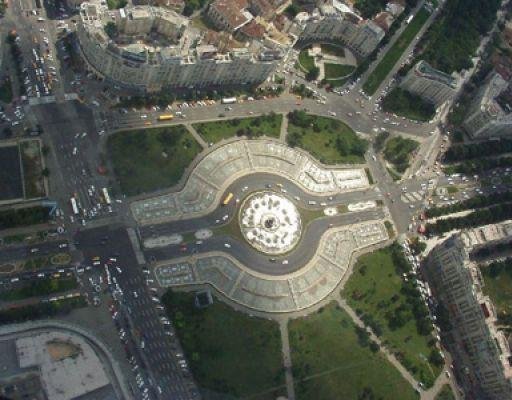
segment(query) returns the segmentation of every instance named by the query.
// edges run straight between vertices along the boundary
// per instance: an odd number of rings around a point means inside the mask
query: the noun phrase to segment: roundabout
[[[269,192],[258,192],[247,197],[240,208],[239,224],[243,236],[248,243],[259,251],[268,254],[274,255],[283,254],[292,250],[300,239],[301,231],[301,217],[295,205],[287,198],[277,193]]]

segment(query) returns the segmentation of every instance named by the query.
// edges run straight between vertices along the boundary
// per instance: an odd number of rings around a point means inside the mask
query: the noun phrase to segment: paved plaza
[[[132,202],[131,209],[135,220],[142,225],[152,224],[175,220],[192,218],[212,212],[218,205],[224,189],[237,179],[245,175],[258,172],[264,172],[278,175],[290,180],[310,194],[327,195],[348,191],[364,189],[370,187],[364,168],[346,168],[338,167],[328,168],[319,163],[307,153],[299,149],[291,148],[284,144],[273,140],[239,140],[224,145],[207,154],[195,167],[182,190],[151,198]]]
[[[322,237],[316,254],[303,268],[291,274],[271,276],[255,272],[223,252],[208,253],[161,263],[155,268],[155,274],[160,285],[164,287],[176,287],[195,284],[210,284],[232,301],[255,310],[274,313],[291,312],[310,307],[327,297],[339,284],[349,268],[352,256],[355,252],[389,239],[383,221],[371,221],[361,224],[329,229]],[[278,262],[275,268],[279,268]]]

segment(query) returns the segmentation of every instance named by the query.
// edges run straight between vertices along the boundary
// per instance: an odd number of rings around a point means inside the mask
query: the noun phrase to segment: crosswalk
[[[416,192],[411,192],[403,193],[401,196],[401,198],[402,202],[407,203],[414,203],[422,200],[423,198],[423,192],[422,192],[414,191]]]

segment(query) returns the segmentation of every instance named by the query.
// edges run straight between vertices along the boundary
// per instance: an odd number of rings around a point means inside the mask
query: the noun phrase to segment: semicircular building
[[[168,88],[199,88],[203,87],[257,84],[265,80],[274,69],[278,60],[282,57],[281,51],[267,48],[260,43],[252,43],[245,45],[235,43],[222,49],[210,44],[202,44],[205,33],[191,26],[187,18],[171,10],[153,6],[129,6],[123,9],[111,10],[99,1],[94,0],[80,5],[80,18],[77,29],[79,46],[83,57],[91,70],[106,80],[123,87],[148,92],[153,92]]]

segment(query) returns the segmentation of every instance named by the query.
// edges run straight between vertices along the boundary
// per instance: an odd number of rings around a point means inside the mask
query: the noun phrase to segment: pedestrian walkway
[[[288,320],[279,321],[279,325],[281,337],[282,347],[283,360],[283,364],[285,371],[285,379],[287,391],[287,400],[295,400],[294,384],[292,370],[292,366],[290,350],[289,342],[288,327]]]
[[[286,137],[288,130],[288,118],[286,113],[283,115],[279,139],[284,142],[286,142]]]
[[[348,305],[345,300],[340,297],[336,299],[341,308],[343,308],[352,319],[356,325],[367,330],[370,334],[370,338],[380,346],[380,351],[385,355],[388,360],[400,373],[404,379],[408,381],[413,388],[418,388],[418,383],[415,379],[403,366],[396,358],[383,344],[379,337],[376,336],[370,328],[366,326],[363,322],[352,309]]]
[[[206,142],[196,130],[191,123],[187,123],[185,124],[184,124],[187,129],[194,138],[201,146],[203,148],[207,148],[208,146],[208,144]]]
[[[406,193],[402,194],[401,198],[402,202],[407,203],[414,203],[422,200],[423,198],[422,194],[419,192],[415,191],[415,192]]]

